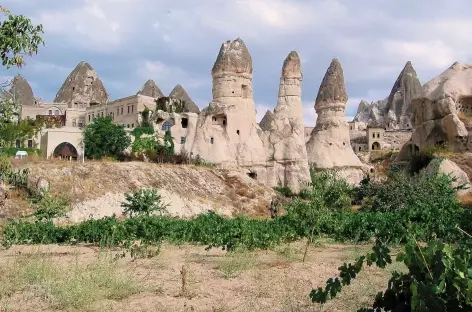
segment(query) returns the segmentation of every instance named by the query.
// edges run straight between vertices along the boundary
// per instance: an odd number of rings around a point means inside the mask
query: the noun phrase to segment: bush
[[[99,159],[108,156],[118,156],[123,153],[124,150],[130,146],[131,142],[130,138],[124,129],[124,126],[113,124],[111,117],[107,116],[108,117],[101,117],[95,118],[91,124],[87,125],[84,131],[85,155],[90,158]]]
[[[120,205],[125,208],[124,210],[124,214],[130,216],[135,216],[144,215],[148,216],[155,212],[161,213],[165,212],[168,205],[162,203],[162,197],[158,194],[156,189],[144,189],[142,188],[138,190],[131,193],[125,193],[125,201]]]
[[[11,162],[7,159],[0,159],[0,181],[15,187],[16,188],[28,189],[28,183],[29,169],[27,168],[15,170],[12,166]]]
[[[65,197],[61,196],[56,197],[49,194],[47,194],[41,198],[37,201],[32,203],[31,207],[34,211],[33,216],[39,221],[49,221],[55,218],[61,217],[65,216],[67,211],[69,207],[69,201]]]
[[[30,148],[17,148],[11,147],[13,148],[0,148],[0,156],[14,157],[18,151],[25,151],[29,154],[27,155],[35,155],[39,156],[41,155],[41,151],[40,149]]]
[[[434,153],[433,151],[426,149],[423,150],[413,155],[407,167],[407,172],[411,175],[417,174],[423,169],[427,167],[431,161],[435,158]]]
[[[143,134],[154,135],[155,133],[154,128],[151,126],[146,126],[144,127],[137,127],[133,129],[132,134],[137,138],[143,135]]]

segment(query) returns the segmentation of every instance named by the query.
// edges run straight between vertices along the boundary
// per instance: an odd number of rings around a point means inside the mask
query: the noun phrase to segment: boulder
[[[49,192],[50,188],[50,184],[45,178],[41,177],[39,177],[35,185],[35,191],[38,195],[43,196],[44,196]]]
[[[461,169],[459,167],[456,163],[447,159],[433,159],[430,163],[425,169],[429,174],[433,175],[441,173],[448,175],[457,180],[452,183],[453,188],[454,187],[464,186],[466,188],[458,191],[458,195],[462,196],[463,195],[471,193],[472,189],[471,186],[470,181],[466,173]]]

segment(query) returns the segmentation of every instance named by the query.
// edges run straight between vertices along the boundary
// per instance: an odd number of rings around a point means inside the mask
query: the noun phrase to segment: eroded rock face
[[[160,98],[164,96],[162,92],[158,86],[157,86],[153,80],[148,80],[143,86],[142,88],[137,94],[151,97],[156,98]]]
[[[240,38],[232,41],[226,41],[222,45],[212,70],[213,88],[212,87],[213,101],[200,114],[197,124],[194,143],[185,148],[195,155],[199,155],[204,159],[218,164],[222,166],[230,166],[249,167],[257,165],[264,166],[267,158],[259,133],[262,132],[256,121],[256,113],[252,93],[252,60],[248,50]]]
[[[310,175],[306,150],[304,133],[303,110],[301,95],[301,89],[302,75],[299,55],[293,50],[284,61],[281,75],[277,105],[271,117],[270,123],[268,127],[268,135],[265,141],[265,144],[270,156],[273,168],[268,168],[267,176],[268,180],[268,184],[274,186],[279,185],[287,187],[295,191],[299,191],[306,183],[310,181]]]
[[[411,128],[411,102],[414,97],[420,90],[422,86],[410,61],[405,66],[399,75],[390,93],[386,107],[387,121],[387,125],[390,128],[399,128],[403,129],[407,128]]]
[[[472,119],[472,64],[462,64],[456,62],[439,76],[426,83],[418,94],[412,101],[412,122],[415,128],[412,137],[412,141],[421,148],[437,144],[448,143],[449,149],[457,152],[467,150],[469,131],[466,127],[465,121]]]
[[[364,101],[360,102],[357,113],[352,121],[364,123],[366,126],[375,127],[384,127],[390,129],[412,129],[411,115],[412,113],[411,104],[412,98],[421,90],[421,84],[413,67],[410,61],[407,63],[397,78],[388,97],[383,100],[376,101],[371,103]]]
[[[174,88],[169,95],[169,97],[178,100],[183,101],[185,109],[185,111],[198,114],[200,113],[200,110],[197,105],[193,102],[188,94],[183,87],[179,84],[174,87]]]
[[[109,100],[108,94],[103,84],[95,70],[86,62],[80,62],[76,67],[69,75],[58,92],[54,100],[55,103],[68,103],[70,107],[79,107],[83,108],[99,104],[106,104]]]
[[[270,129],[270,126],[274,116],[273,112],[272,112],[269,110],[267,110],[264,116],[259,123],[260,128],[264,131],[266,131]]]
[[[21,75],[16,75],[11,83],[10,90],[11,95],[16,103],[22,106],[30,106],[35,104],[35,98],[31,87],[27,80]]]
[[[350,144],[349,129],[347,122],[345,120],[345,108],[348,98],[344,83],[343,71],[341,65],[337,59],[333,59],[324,77],[319,90],[315,105],[315,109],[318,116],[315,127],[311,134],[310,138],[306,145],[308,157],[308,162],[318,169],[338,169],[344,171],[346,176],[352,176],[355,177],[349,181],[352,183],[357,183],[357,177],[362,177],[362,171],[360,169],[364,166],[359,159],[354,153]],[[347,173],[348,170],[355,171],[361,171],[360,173]]]

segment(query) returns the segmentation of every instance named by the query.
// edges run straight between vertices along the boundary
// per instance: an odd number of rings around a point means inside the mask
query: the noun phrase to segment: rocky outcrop
[[[269,129],[269,128],[273,119],[274,115],[270,110],[267,110],[265,114],[259,123],[260,128],[264,131],[270,130]]]
[[[297,193],[306,183],[310,181],[310,175],[307,157],[304,134],[303,109],[301,95],[301,89],[302,75],[299,55],[293,50],[284,61],[281,76],[278,97],[278,101],[273,114],[269,115],[271,119],[268,128],[268,136],[266,140],[267,149],[273,168],[268,168],[267,177],[270,181],[267,183],[274,186],[279,185],[288,187]]]
[[[27,80],[21,75],[16,75],[12,81],[10,88],[10,93],[8,97],[15,101],[15,102],[21,106],[31,106],[35,104],[35,98],[31,87]]]
[[[200,110],[196,104],[192,101],[188,94],[183,87],[179,84],[174,87],[174,88],[169,95],[170,98],[182,101],[183,104],[186,112],[189,112],[199,114]]]
[[[421,148],[437,144],[447,143],[450,150],[456,152],[467,150],[469,132],[466,125],[472,118],[472,64],[463,64],[456,62],[444,72],[424,85],[418,95],[412,101],[412,122],[415,129],[412,135],[412,142]]]
[[[160,98],[164,96],[162,92],[158,86],[157,86],[153,80],[148,80],[143,86],[141,90],[136,94],[141,95],[142,95],[155,98]]]
[[[267,156],[263,146],[263,142],[259,135],[262,131],[256,121],[256,114],[252,91],[252,59],[246,46],[242,40],[239,38],[232,41],[227,41],[222,44],[217,58],[212,69],[213,86],[212,91],[213,99],[209,106],[202,110],[198,118],[194,142],[185,148],[186,149],[208,161],[224,166],[252,167],[257,165],[264,166],[267,160]]]
[[[392,88],[389,96],[385,99],[369,103],[364,100],[360,102],[356,115],[352,121],[358,122],[370,127],[381,127],[391,129],[412,129],[411,115],[412,113],[411,104],[412,98],[421,90],[421,84],[413,67],[411,62],[407,62],[397,78]]]
[[[345,120],[345,109],[348,98],[344,83],[344,77],[341,65],[337,59],[333,59],[324,77],[319,89],[315,104],[315,109],[318,116],[315,127],[309,140],[306,145],[308,157],[308,162],[313,165],[316,169],[337,169],[346,173],[342,175],[352,183],[358,183],[362,177],[362,169],[363,165],[353,151],[350,143],[349,130],[348,124]]]
[[[68,76],[58,92],[54,100],[55,103],[67,103],[70,108],[83,108],[99,104],[106,104],[109,100],[108,94],[103,84],[95,70],[86,62],[80,62],[72,72]]]
[[[410,61],[408,61],[396,80],[389,96],[385,111],[387,119],[385,124],[389,128],[395,128],[406,129],[412,127],[411,120],[411,102],[414,97],[421,89],[421,84],[413,67]]]
[[[433,159],[430,163],[425,169],[429,174],[433,175],[440,174],[444,174],[450,176],[453,180],[452,185],[454,188],[461,187],[458,191],[458,195],[462,196],[471,193],[472,189],[469,178],[465,172],[455,163],[447,159]]]

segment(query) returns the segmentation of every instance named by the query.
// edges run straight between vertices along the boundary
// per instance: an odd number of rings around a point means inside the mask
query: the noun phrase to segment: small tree
[[[153,188],[149,189],[142,188],[138,190],[131,193],[125,193],[125,201],[120,205],[125,208],[123,214],[131,217],[140,215],[144,215],[148,216],[155,212],[164,213],[169,205],[167,204],[163,204],[161,195],[158,194],[157,190]]]
[[[100,117],[95,119],[93,123],[87,125],[84,131],[85,156],[97,159],[107,156],[117,156],[130,146],[131,142],[130,138],[124,129],[124,126],[113,124],[111,117],[107,116],[108,117]]]
[[[15,66],[22,67],[24,64],[24,56],[29,55],[36,54],[40,45],[45,43],[44,42],[42,37],[43,31],[42,25],[34,26],[28,18],[22,15],[14,16],[7,9],[0,5],[0,9],[7,18],[0,23],[0,57],[2,61],[2,65],[8,68]]]

